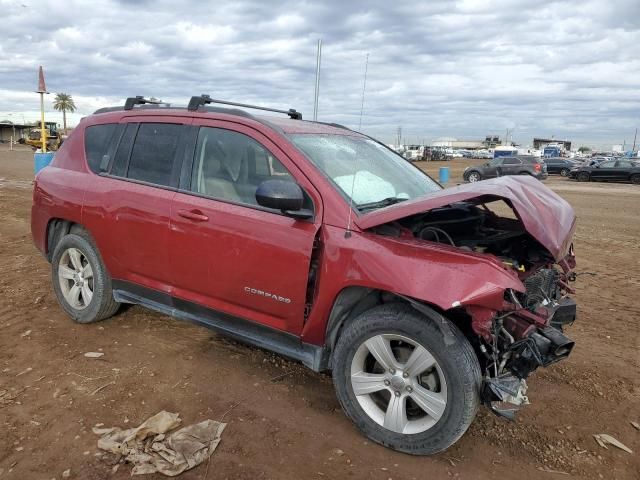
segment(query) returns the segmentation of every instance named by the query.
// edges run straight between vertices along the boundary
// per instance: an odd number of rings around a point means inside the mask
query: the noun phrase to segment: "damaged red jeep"
[[[172,316],[201,324],[237,339],[297,360],[316,371],[331,371],[339,402],[347,415],[366,436],[393,449],[413,454],[432,454],[451,446],[468,428],[481,404],[506,417],[528,402],[526,380],[532,371],[568,357],[574,344],[562,331],[577,316],[570,283],[575,279],[572,240],[576,218],[569,204],[532,177],[505,177],[446,189],[376,140],[339,125],[304,121],[296,110],[276,110],[215,100],[202,94],[181,108],[132,97],[121,107],[105,108],[82,120],[48,166],[35,179],[31,227],[35,244],[51,263],[53,288],[62,308],[77,322],[88,323],[112,317],[123,303],[139,304]],[[245,109],[269,110],[284,116],[254,116]]]

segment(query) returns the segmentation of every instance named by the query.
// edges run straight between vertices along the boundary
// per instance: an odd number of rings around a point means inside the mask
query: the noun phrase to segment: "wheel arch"
[[[475,347],[476,337],[471,328],[471,318],[463,309],[453,309],[444,311],[436,305],[397,293],[389,291],[360,286],[350,286],[345,288],[335,297],[327,323],[324,347],[327,368],[332,369],[332,355],[336,344],[345,326],[367,310],[386,303],[403,303],[411,306],[423,315],[436,321],[440,328],[446,341],[454,338],[449,325],[446,320],[453,322]]]
[[[70,233],[85,232],[89,232],[82,224],[61,218],[51,218],[47,223],[45,240],[46,238],[45,250],[45,254],[48,261],[51,262],[55,248],[59,241],[66,235]]]

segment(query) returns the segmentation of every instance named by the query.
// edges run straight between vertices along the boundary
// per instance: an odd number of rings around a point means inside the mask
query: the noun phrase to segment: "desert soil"
[[[517,422],[510,423],[482,409],[467,434],[448,451],[425,459],[397,453],[367,441],[342,414],[328,375],[317,374],[276,355],[230,341],[206,329],[137,307],[128,308],[113,318],[95,325],[75,325],[59,308],[51,287],[49,265],[32,244],[30,232],[33,157],[29,150],[9,152],[6,145],[0,153],[0,479],[61,479],[66,469],[70,479],[129,479],[130,466],[122,465],[112,474],[115,457],[98,451],[93,425],[131,427],[163,409],[180,413],[185,425],[210,418],[229,422],[222,441],[209,462],[181,475],[188,479],[299,479],[303,478],[404,479],[432,478],[489,479],[536,479],[573,478],[640,479],[640,433],[630,422],[640,422],[640,285],[640,187],[627,185],[579,184],[555,177],[544,182],[573,204],[579,218],[575,241],[580,276],[576,284],[580,319],[567,331],[577,344],[568,360],[535,373],[529,381],[531,405],[519,412]],[[453,183],[460,181],[462,169],[473,161],[462,160],[446,163],[426,163],[419,166],[436,175],[440,166],[450,166]],[[593,439],[595,433],[609,433],[633,450],[632,455],[614,447],[603,449]],[[85,358],[84,352],[104,352],[100,359]]]

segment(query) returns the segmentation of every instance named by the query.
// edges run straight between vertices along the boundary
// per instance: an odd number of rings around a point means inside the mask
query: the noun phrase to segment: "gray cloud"
[[[298,108],[309,118],[312,113],[316,40],[321,37],[324,43],[319,118],[358,127],[365,56],[370,53],[363,131],[390,142],[401,125],[410,142],[445,136],[475,138],[513,128],[515,139],[525,144],[535,135],[566,137],[595,144],[618,143],[632,135],[640,113],[640,60],[637,54],[640,43],[640,3],[636,0],[605,0],[540,2],[531,0],[395,2],[270,2],[242,0],[232,2],[160,1],[83,2],[66,1],[51,10],[49,3],[0,0],[3,15],[0,43],[0,115],[24,111],[33,116],[39,103],[35,91],[37,65],[44,64],[49,90],[73,94],[80,111],[76,119],[101,106],[119,103],[128,95],[142,94],[184,104],[190,95],[207,92],[216,97],[266,105]],[[38,17],[40,6],[47,14]]]

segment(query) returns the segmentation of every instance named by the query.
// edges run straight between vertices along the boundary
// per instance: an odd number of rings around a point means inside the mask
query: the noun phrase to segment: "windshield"
[[[356,207],[361,211],[384,207],[402,201],[416,198],[442,189],[439,185],[420,170],[414,167],[401,157],[369,138],[335,135],[297,134],[289,136],[295,145],[305,153],[309,158],[338,188],[348,201],[352,200]]]

